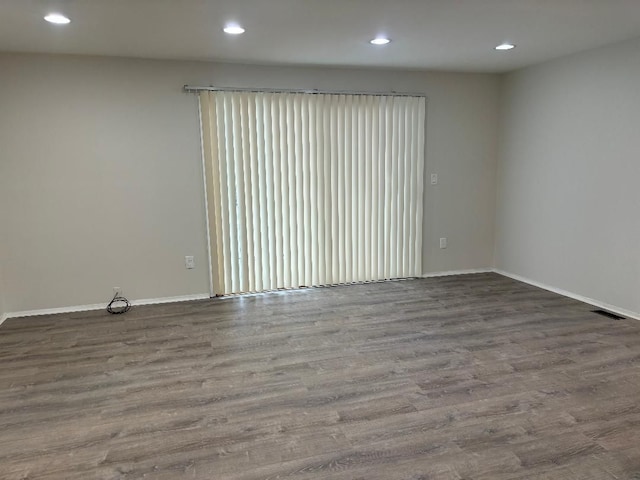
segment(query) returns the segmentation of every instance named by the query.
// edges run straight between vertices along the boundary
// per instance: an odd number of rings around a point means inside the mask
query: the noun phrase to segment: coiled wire
[[[123,296],[119,296],[117,291],[114,296],[107,306],[107,311],[111,314],[121,314],[125,313],[130,310],[131,306],[130,302]]]

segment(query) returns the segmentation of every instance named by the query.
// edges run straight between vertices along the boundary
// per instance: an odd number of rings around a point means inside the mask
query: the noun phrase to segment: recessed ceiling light
[[[387,38],[383,37],[378,37],[369,41],[371,42],[370,43],[374,45],[385,45],[389,43],[390,43],[391,40]]]
[[[516,47],[515,46],[515,45],[508,43],[504,43],[495,47],[496,50],[507,51],[505,50],[510,50]]]
[[[70,19],[67,17],[61,14],[57,13],[51,13],[44,17],[45,20],[50,23],[59,24],[66,24],[70,23]]]
[[[226,33],[236,35],[241,34],[245,32],[245,29],[240,26],[236,24],[230,24],[226,26],[225,26],[223,30]]]

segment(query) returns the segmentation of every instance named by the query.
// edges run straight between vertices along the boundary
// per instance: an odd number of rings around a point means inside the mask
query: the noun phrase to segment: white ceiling
[[[0,51],[65,53],[155,58],[214,60],[253,63],[397,67],[461,71],[503,72],[549,59],[634,37],[640,36],[640,0],[217,0],[0,0]],[[68,26],[50,25],[43,20],[44,14],[62,12],[73,20]],[[241,36],[227,36],[221,29],[227,21],[237,21],[247,29]],[[381,32],[394,40],[385,47],[373,47],[367,41]],[[517,48],[508,52],[496,52],[493,48],[504,40],[517,44]]]

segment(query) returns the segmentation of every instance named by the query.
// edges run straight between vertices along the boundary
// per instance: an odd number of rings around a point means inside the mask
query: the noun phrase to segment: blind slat
[[[211,268],[214,293],[219,295],[297,287],[301,285],[321,285],[398,278],[421,274],[424,153],[425,99],[387,96],[237,92],[202,92],[200,96],[203,147],[210,234]]]

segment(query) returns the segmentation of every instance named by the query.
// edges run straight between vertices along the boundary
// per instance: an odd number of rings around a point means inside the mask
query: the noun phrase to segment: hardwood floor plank
[[[640,479],[640,323],[633,320],[614,321],[591,313],[591,306],[494,274],[470,275],[355,285],[141,307],[119,317],[96,311],[7,320],[0,328],[0,478],[11,480],[165,479],[420,480],[577,480]]]

